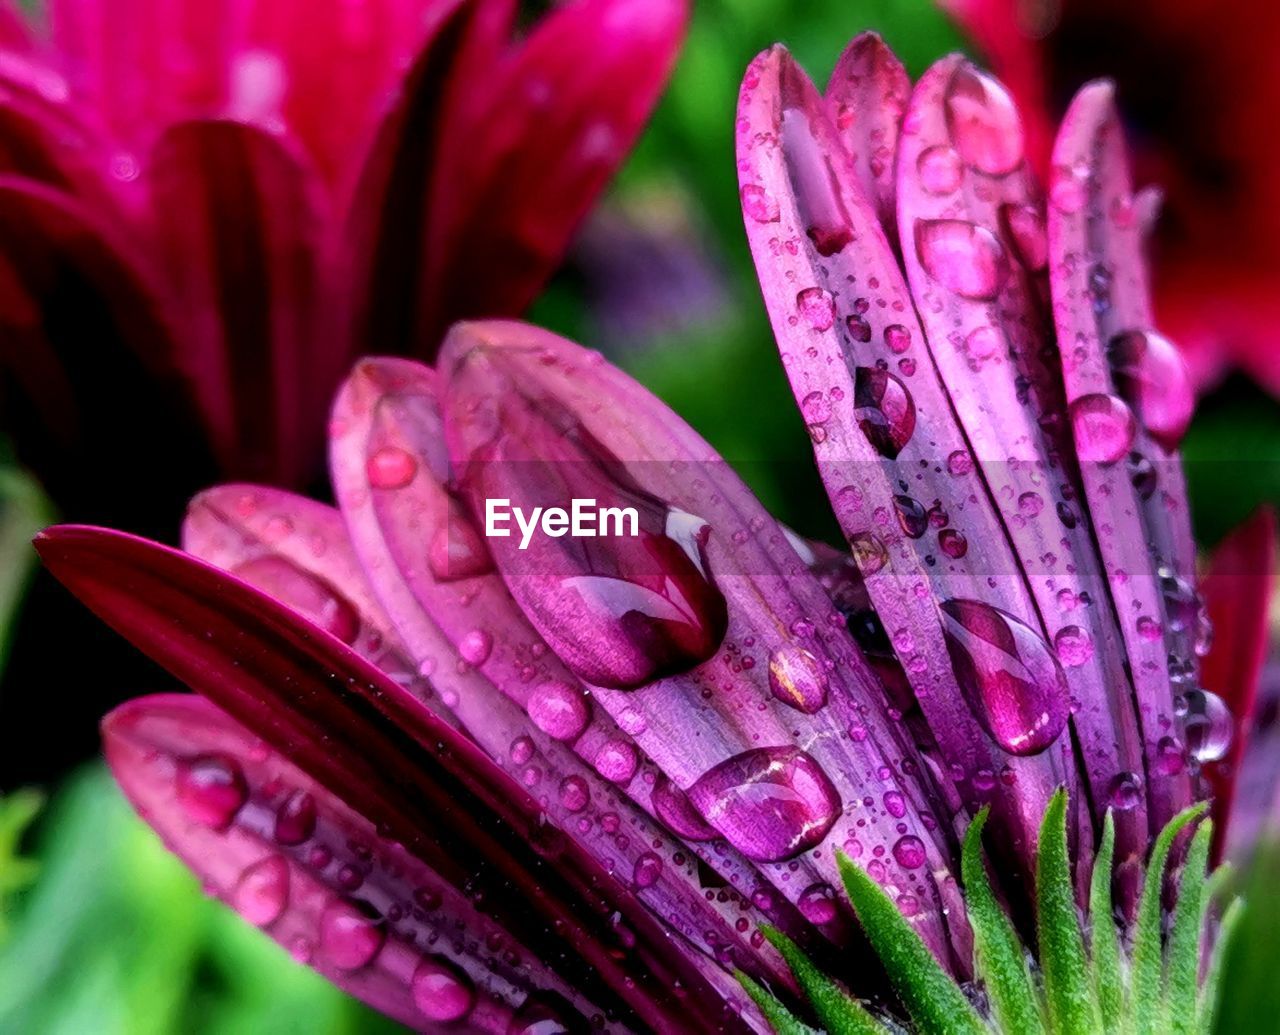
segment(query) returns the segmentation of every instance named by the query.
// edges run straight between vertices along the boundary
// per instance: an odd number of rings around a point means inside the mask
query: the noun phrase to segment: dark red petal
[[[418,1030],[453,1021],[478,1031],[519,1031],[517,1020],[525,1002],[554,1002],[567,1011],[564,1022],[583,1024],[599,1009],[562,981],[539,953],[481,910],[481,904],[377,831],[373,823],[345,802],[349,788],[337,793],[315,781],[207,701],[193,695],[138,698],[118,708],[103,721],[104,749],[111,771],[139,813],[212,892],[249,923],[264,930],[297,960],[382,1012]]]
[[[296,484],[316,475],[319,466],[323,416],[348,358],[327,311],[329,300],[317,264],[324,210],[316,185],[284,141],[259,129],[230,121],[193,121],[171,127],[156,145],[147,168],[153,219],[171,292],[187,317],[183,345],[223,469],[229,475]]]
[[[191,406],[188,385],[176,369],[176,351],[154,287],[139,262],[113,233],[74,199],[28,181],[0,179],[0,348],[6,425],[24,462],[38,473],[53,496],[71,512],[156,522],[146,503],[178,508],[182,496],[209,479],[213,469]],[[175,496],[157,502],[157,485]]]
[[[547,833],[538,804],[472,744],[422,708],[409,693],[332,636],[246,584],[183,553],[121,533],[78,526],[58,526],[41,534],[36,546],[49,569],[94,611],[184,682],[199,690],[319,783],[345,789],[359,812],[455,886],[481,893],[519,939],[563,956],[562,975],[591,998],[633,1009],[661,1030],[679,1030],[692,1010],[702,1013],[699,1024],[734,1023],[685,957],[671,953],[664,932],[638,902],[573,842]]]
[[[1222,698],[1234,718],[1233,741],[1223,760],[1207,765],[1204,770],[1214,790],[1215,850],[1220,852],[1227,839],[1237,776],[1250,738],[1261,677],[1269,646],[1269,611],[1274,588],[1277,547],[1277,522],[1275,512],[1269,508],[1260,510],[1228,536],[1213,553],[1199,587],[1213,628],[1213,645],[1203,661],[1201,678],[1204,688]]]

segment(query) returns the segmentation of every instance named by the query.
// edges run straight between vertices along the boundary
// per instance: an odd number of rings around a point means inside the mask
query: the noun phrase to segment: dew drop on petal
[[[1048,748],[1064,730],[1069,713],[1068,687],[1061,665],[1043,638],[1017,617],[979,601],[956,599],[943,602],[944,636],[956,678],[973,714],[1003,749],[1017,755],[1034,755]]]
[[[1188,753],[1200,763],[1220,760],[1226,755],[1230,747],[1234,731],[1234,721],[1229,708],[1219,696],[1206,690],[1194,689],[1184,694],[1185,708],[1184,720]]]
[[[326,907],[319,921],[319,949],[325,960],[337,969],[354,970],[366,966],[376,957],[385,940],[385,930],[380,922],[353,903],[339,899],[332,902]]]
[[[1125,771],[1119,773],[1113,778],[1108,787],[1108,800],[1111,807],[1118,811],[1130,811],[1141,803],[1143,794],[1143,786],[1140,777],[1132,772]]]
[[[796,904],[800,911],[810,922],[820,925],[830,923],[835,920],[838,914],[837,902],[834,888],[827,882],[812,885],[800,893]]]
[[[226,828],[248,799],[248,788],[240,764],[229,756],[210,754],[198,756],[180,762],[176,774],[176,793],[178,802],[189,819],[198,824],[218,830]]]
[[[686,792],[691,803],[731,844],[749,858],[759,861],[776,862],[789,859],[819,843],[840,815],[842,802],[829,777],[810,755],[792,746],[755,748],[726,759],[699,777]]]
[[[405,487],[415,478],[418,468],[418,463],[415,457],[403,448],[392,446],[384,446],[373,453],[369,458],[366,465],[366,473],[369,483],[375,489],[392,490]]]
[[[625,784],[633,778],[639,765],[638,751],[630,742],[619,739],[612,739],[605,742],[597,752],[594,763],[596,770],[606,779],[617,784]]]
[[[808,714],[814,714],[826,704],[829,684],[826,672],[816,657],[806,649],[789,645],[780,648],[771,655],[769,663],[769,682],[774,697],[793,708]]]
[[[416,1008],[428,1020],[437,1023],[457,1022],[469,1014],[475,1002],[474,990],[470,980],[449,961],[435,957],[426,957],[418,965],[411,980],[411,994]]]
[[[300,569],[283,557],[267,554],[247,561],[231,569],[231,573],[286,604],[346,644],[352,644],[358,638],[362,619],[353,604],[336,588],[325,580]]]
[[[294,791],[277,807],[274,824],[274,838],[280,845],[295,846],[304,842],[312,836],[315,830],[317,815],[316,802],[312,795],[304,791]]]
[[[1186,366],[1177,348],[1166,338],[1151,330],[1133,330],[1118,335],[1109,342],[1108,355],[1120,394],[1134,409],[1153,438],[1168,452],[1176,449],[1190,422],[1195,402],[1194,393]]]
[[[831,294],[825,290],[817,287],[810,287],[802,290],[797,294],[796,303],[799,313],[813,329],[820,331],[828,330],[833,326],[835,318],[835,306]]]
[[[1016,254],[1026,268],[1033,272],[1043,271],[1048,266],[1048,240],[1043,218],[1035,207],[1024,205],[1005,205],[1000,212],[1006,230],[1013,243]]]
[[[1058,658],[1065,667],[1078,667],[1085,664],[1093,657],[1094,651],[1093,643],[1087,631],[1077,625],[1068,625],[1060,629],[1054,638],[1054,645]]]
[[[542,683],[532,693],[528,702],[528,714],[535,725],[550,736],[560,741],[569,741],[578,737],[585,729],[590,718],[590,705],[582,689],[560,681]]]
[[[961,184],[963,172],[962,160],[956,150],[946,145],[937,145],[923,150],[917,158],[917,169],[921,185],[927,192],[936,195],[944,195],[955,191]]]
[[[229,904],[246,921],[258,927],[265,927],[273,923],[282,913],[288,901],[290,875],[288,862],[281,855],[270,855],[249,866],[241,875],[232,891]]]
[[[894,496],[894,504],[898,523],[905,535],[913,539],[920,539],[928,529],[929,525],[927,509],[919,501],[912,497],[904,494]]]
[[[643,889],[651,887],[657,883],[663,871],[663,863],[660,857],[651,852],[645,852],[637,858],[633,868],[633,882],[637,888]]]
[[[939,532],[938,540],[940,549],[948,556],[954,559],[961,559],[967,554],[968,548],[967,540],[964,535],[954,529],[947,528]]]
[[[1020,117],[1011,96],[997,80],[967,63],[958,67],[947,87],[944,100],[949,130],[956,148],[967,164],[981,172],[994,176],[1006,175],[1016,169],[1023,161],[1024,135]]]
[[[663,775],[653,790],[652,803],[656,815],[669,829],[685,840],[698,842],[712,840],[719,836],[718,832],[706,822],[694,807],[685,792]]]
[[[468,520],[451,515],[447,521],[435,529],[428,548],[428,564],[432,574],[437,581],[448,582],[486,574],[493,570],[492,558],[477,530]]]
[[[469,664],[475,666],[483,665],[488,659],[492,651],[493,643],[492,637],[487,631],[480,629],[474,629],[465,634],[458,643],[458,651],[463,660]]]
[[[892,849],[895,860],[905,869],[916,869],[924,865],[927,858],[927,854],[924,844],[919,837],[909,834],[901,837],[895,842]]]
[[[912,437],[916,424],[916,408],[913,398],[903,382],[894,375],[875,367],[860,367],[856,369],[854,401],[856,419],[861,430],[876,451],[888,459],[896,458]]]
[[[991,300],[996,297],[1008,276],[1008,260],[1003,247],[995,236],[987,229],[966,221],[942,219],[938,220],[917,220],[915,224],[915,245],[919,260],[927,273],[946,288],[963,297],[976,300]]]
[[[741,188],[740,195],[742,208],[745,214],[756,222],[765,223],[777,222],[780,217],[780,209],[777,201],[770,192],[760,185],[748,184]]]
[[[1110,394],[1095,393],[1080,397],[1071,403],[1069,409],[1078,456],[1082,462],[1109,465],[1127,457],[1131,450],[1136,432],[1136,422],[1132,412],[1122,399]]]

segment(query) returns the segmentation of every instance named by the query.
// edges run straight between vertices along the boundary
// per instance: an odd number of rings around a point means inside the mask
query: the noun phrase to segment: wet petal
[[[420,707],[411,695],[332,637],[271,598],[185,554],[119,533],[66,525],[43,532],[36,544],[47,566],[92,609],[176,675],[209,697],[315,780],[344,789],[362,815],[456,887],[481,891],[491,909],[507,918],[513,934],[563,958],[563,975],[585,993],[607,1002],[615,995],[645,1016],[673,1016],[702,1004],[720,1020],[719,999],[707,996],[700,973],[670,949],[666,936],[639,903],[572,841],[556,837],[546,841],[540,806],[468,741]],[[668,992],[677,983],[690,992],[678,1005]],[[548,854],[558,857],[554,868],[541,862]]]
[[[995,821],[1004,825],[1009,866],[1029,868],[1040,816],[1053,789],[1073,768],[1069,738],[1061,736],[1066,714],[1065,685],[1053,662],[1026,667],[1019,649],[1001,650],[996,624],[1014,641],[1013,629],[1026,630],[1039,658],[1050,653],[1037,613],[934,367],[898,262],[873,210],[858,190],[852,166],[809,81],[785,52],[777,48],[756,59],[745,80],[739,106],[739,174],[744,190],[751,185],[777,200],[777,223],[745,222],[782,359],[810,431],[823,480],[862,573],[877,628],[854,627],[876,653],[894,652],[938,745],[937,767],[972,811],[990,800]],[[1004,253],[993,235],[959,219],[933,220],[931,233],[952,237],[944,259],[955,262],[959,249],[980,240]],[[999,617],[988,636],[969,640],[944,620],[936,602]],[[826,297],[834,318],[814,322],[801,304],[807,291]],[[1034,691],[1034,706],[1007,708],[1010,678]],[[915,222],[902,226],[903,247],[915,249]],[[984,659],[956,669],[956,652]],[[1020,713],[1037,731],[1014,729]],[[1039,751],[1034,757],[1019,757],[1012,749]],[[966,280],[965,295],[983,294]],[[966,278],[978,267],[965,262]]]
[[[905,730],[889,718],[881,689],[844,631],[844,622],[781,530],[710,448],[648,393],[594,355],[552,335],[521,324],[489,323],[456,326],[441,356],[446,382],[446,432],[456,470],[490,463],[494,445],[514,448],[512,431],[497,417],[514,405],[528,420],[556,422],[565,435],[553,446],[545,433],[529,437],[529,446],[570,465],[606,471],[637,498],[688,516],[685,557],[696,557],[706,581],[724,600],[727,625],[714,658],[686,655],[683,668],[636,689],[593,688],[593,699],[621,724],[680,792],[672,823],[684,826],[683,801],[761,869],[779,893],[798,903],[807,887],[834,881],[831,846],[871,853],[883,882],[897,893],[917,895],[923,905],[915,921],[942,957],[952,959],[941,910],[954,884],[946,877],[945,844],[933,800],[918,776],[921,764]],[[566,554],[562,564],[546,553],[539,571],[523,565],[521,553],[490,539],[495,565],[539,632],[554,637],[556,580],[581,578],[580,554]],[[901,823],[930,848],[931,866],[907,871],[890,861]],[[545,481],[510,479],[513,506],[565,485],[549,467]],[[616,565],[627,555],[627,540],[589,538],[591,564]],[[623,636],[630,611],[622,606],[593,617],[599,638]],[[966,957],[964,930],[952,928],[958,958]],[[655,575],[668,560],[660,553],[650,567]]]
[[[284,140],[242,123],[197,120],[170,128],[154,148],[147,170],[153,217],[166,276],[176,302],[189,316],[184,348],[223,469],[230,475],[300,483],[313,476],[323,415],[347,359],[325,312],[327,298],[316,266],[324,208],[314,183]]]
[[[564,1021],[581,1023],[598,1009],[549,969],[534,946],[523,944],[463,892],[403,848],[382,838],[369,820],[204,700],[189,696],[156,696],[131,701],[103,720],[104,751],[114,775],[137,810],[210,891],[255,926],[264,930],[296,959],[380,1011],[416,1029],[462,1020],[477,1030],[510,1031],[525,1003],[552,1002],[565,1012]]]
[[[1157,829],[1190,800],[1189,779],[1161,764],[1160,739],[1167,735],[1185,743],[1185,731],[1175,712],[1174,695],[1189,690],[1196,679],[1194,557],[1184,481],[1178,459],[1152,436],[1153,404],[1161,401],[1158,392],[1133,393],[1134,368],[1160,353],[1125,344],[1129,335],[1147,336],[1153,329],[1140,227],[1124,214],[1133,199],[1123,137],[1108,84],[1096,83],[1082,89],[1069,110],[1055,146],[1049,187],[1048,226],[1052,300],[1073,434],[1088,507],[1114,599],[1134,680],[1145,743],[1152,828]],[[1190,391],[1183,379],[1164,385],[1171,396]]]

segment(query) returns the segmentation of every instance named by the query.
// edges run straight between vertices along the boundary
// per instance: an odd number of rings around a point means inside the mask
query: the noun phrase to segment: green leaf
[[[1089,971],[1073,893],[1066,833],[1066,791],[1060,788],[1053,796],[1042,822],[1036,873],[1037,923],[1041,960],[1051,1028],[1058,1035],[1092,1035],[1100,1029],[1100,1016],[1089,978]]]
[[[1241,918],[1245,911],[1244,900],[1237,898],[1231,902],[1223,916],[1204,982],[1199,995],[1196,1014],[1198,1032],[1207,1034],[1216,1030],[1226,1031],[1231,1029],[1217,1024],[1219,1010],[1221,1003],[1222,976],[1225,962],[1240,939],[1237,933],[1241,927]],[[1271,960],[1266,962],[1267,971],[1271,971]]]
[[[969,825],[964,842],[962,856],[962,873],[969,920],[973,929],[978,975],[985,984],[995,1018],[1002,1030],[1035,1035],[1045,1030],[1039,998],[1029,971],[1023,946],[1010,920],[993,893],[985,867],[981,838],[990,810],[985,806]]]
[[[25,789],[0,797],[0,944],[6,940],[9,926],[10,898],[35,881],[38,870],[37,862],[20,856],[20,844],[27,829],[39,813],[44,804],[44,796],[38,791]]]
[[[30,541],[36,533],[54,520],[52,508],[38,484],[29,476],[17,468],[0,467],[0,671],[7,660],[17,615],[36,565],[36,556]]]
[[[1203,901],[1207,896],[1205,875],[1213,825],[1210,820],[1205,820],[1196,831],[1186,859],[1175,909],[1173,925],[1166,952],[1165,969],[1165,985],[1162,1001],[1165,1017],[1162,1029],[1178,1035],[1191,1035],[1196,1029],[1196,1003],[1198,990],[1199,954],[1202,927]]]
[[[765,937],[783,956],[818,1018],[829,1035],[883,1035],[888,1031],[861,1004],[851,997],[834,981],[823,973],[790,938],[770,926],[764,925],[761,929]]]
[[[1111,891],[1115,837],[1114,817],[1109,809],[1105,817],[1102,842],[1094,862],[1090,893],[1091,957],[1094,986],[1103,1024],[1107,1031],[1115,1032],[1121,1030],[1124,1001],[1124,992],[1118,931],[1114,921]]]
[[[736,978],[759,1009],[761,1013],[777,1035],[813,1035],[814,1030],[795,1017],[785,1006],[763,987],[746,974],[740,970],[735,972]]]
[[[837,853],[837,859],[846,890],[868,939],[882,962],[896,991],[915,1023],[931,1035],[986,1035],[988,1029],[961,990],[934,957],[918,934],[879,885],[842,853]]]
[[[1138,1035],[1153,1035],[1159,1021],[1162,968],[1161,922],[1161,901],[1164,872],[1168,856],[1175,839],[1184,828],[1203,814],[1207,806],[1201,802],[1181,812],[1167,824],[1157,837],[1151,855],[1139,905],[1133,948],[1130,995],[1128,1014]]]

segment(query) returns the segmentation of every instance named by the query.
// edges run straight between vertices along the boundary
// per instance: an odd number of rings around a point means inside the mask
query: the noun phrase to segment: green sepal
[[[1089,977],[1089,970],[1073,892],[1066,832],[1067,793],[1061,787],[1052,797],[1041,826],[1036,872],[1036,902],[1038,940],[1051,1030],[1057,1035],[1093,1035],[1101,1029],[1100,1016]]]
[[[1232,950],[1235,934],[1239,930],[1241,918],[1244,912],[1244,900],[1237,898],[1232,901],[1225,911],[1219,929],[1217,939],[1211,954],[1205,978],[1198,997],[1196,1012],[1196,1026],[1198,1031],[1204,1035],[1214,1032],[1220,1003],[1221,981],[1225,961]]]
[[[1196,831],[1186,858],[1165,957],[1165,974],[1162,1004],[1165,1014],[1162,1030],[1178,1035],[1192,1035],[1196,1030],[1196,1003],[1198,990],[1199,952],[1202,929],[1203,901],[1207,896],[1205,876],[1213,826],[1211,820],[1205,820]]]
[[[846,856],[838,851],[837,860],[845,887],[863,929],[887,972],[895,990],[915,1023],[931,1035],[988,1035],[989,1030],[959,987],[934,957],[924,942],[880,886]]]
[[[1102,841],[1094,862],[1090,889],[1091,971],[1102,1022],[1108,1032],[1121,1032],[1124,1003],[1124,991],[1118,930],[1113,917],[1112,887],[1115,832],[1113,813],[1108,809],[1104,822]]]
[[[981,837],[990,811],[985,806],[971,822],[965,836],[962,853],[962,872],[969,920],[974,934],[976,968],[986,988],[995,1019],[1003,1031],[1037,1035],[1045,1030],[1039,999],[1027,963],[1023,945],[1006,913],[994,895],[985,867]]]
[[[736,979],[756,1005],[776,1035],[817,1035],[814,1030],[794,1016],[781,1002],[762,986],[741,970],[736,970],[735,975]]]
[[[1204,813],[1207,807],[1203,802],[1184,810],[1170,820],[1157,837],[1151,855],[1139,904],[1133,947],[1128,1014],[1138,1035],[1154,1035],[1161,1014],[1160,1001],[1162,978],[1161,903],[1163,880],[1167,859],[1175,839],[1184,828]]]
[[[886,1035],[887,1031],[861,1004],[846,993],[837,983],[822,972],[789,937],[771,926],[762,925],[761,930],[765,937],[783,957],[828,1035]]]

